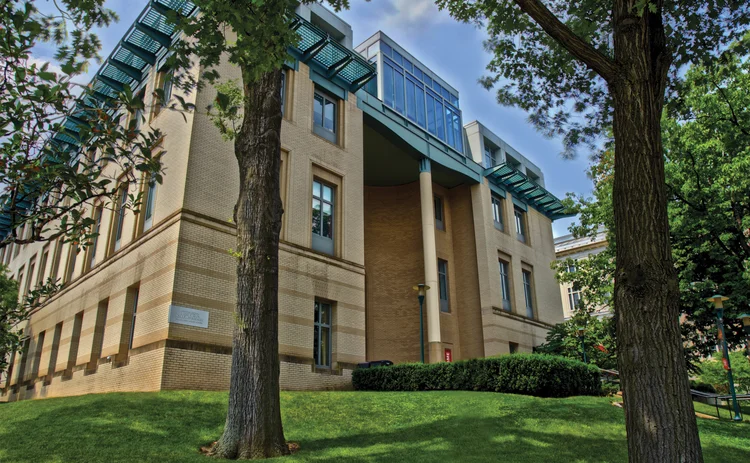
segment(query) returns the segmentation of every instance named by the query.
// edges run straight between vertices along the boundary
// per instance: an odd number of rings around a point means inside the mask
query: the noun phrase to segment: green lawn
[[[464,392],[381,393],[350,392],[313,392],[309,393],[281,393],[287,439],[300,443],[301,451],[285,461],[317,461],[432,462],[439,461],[574,462],[627,461],[623,409],[612,406],[609,398],[581,397],[562,399],[542,399],[516,395]],[[209,462],[197,449],[217,438],[222,430],[227,398],[226,393],[188,392],[109,394],[0,404],[0,462]],[[750,462],[750,424],[698,419],[707,462],[731,461]],[[701,411],[711,413],[713,408],[701,406]]]

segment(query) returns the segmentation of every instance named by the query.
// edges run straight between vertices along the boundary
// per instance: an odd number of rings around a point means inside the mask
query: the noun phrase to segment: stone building
[[[424,351],[429,363],[528,351],[543,341],[550,325],[562,321],[560,292],[549,265],[555,258],[551,222],[564,214],[559,200],[545,189],[543,172],[479,122],[463,123],[458,91],[380,31],[353,49],[351,27],[323,6],[299,7],[295,28],[302,37],[284,69],[281,168],[281,195],[285,211],[280,236],[279,343],[283,389],[347,388],[357,362],[380,359],[407,362],[420,360],[419,307],[413,285],[429,284],[424,313]],[[49,277],[60,278],[65,287],[36,310],[25,327],[25,353],[14,356],[9,373],[0,380],[0,400],[73,395],[93,392],[228,388],[235,300],[235,226],[230,219],[240,183],[232,143],[225,142],[204,113],[179,114],[148,104],[155,87],[175,96],[164,63],[166,47],[175,38],[163,12],[172,7],[184,14],[196,13],[190,1],[152,0],[106,61],[92,83],[105,96],[127,84],[146,98],[148,123],[164,131],[164,182],[122,185],[123,191],[145,193],[140,213],[121,212],[117,205],[88,205],[101,233],[93,246],[80,252],[60,241],[7,247],[0,256],[25,291]],[[215,92],[210,86],[182,97],[203,109],[214,100]],[[238,78],[238,70],[226,63],[219,69],[224,78]]]
[[[576,238],[571,234],[555,238],[554,242],[557,260],[563,261],[569,258],[575,262],[581,259],[585,259],[592,255],[598,254],[606,249],[608,244],[606,237],[606,230],[598,233],[593,237],[584,237]],[[569,320],[575,313],[575,306],[581,298],[581,293],[580,288],[575,288],[572,283],[562,282],[558,282],[563,303],[564,320]],[[602,306],[595,309],[591,314],[597,316],[612,316],[611,308]],[[568,271],[576,271],[576,266],[574,262],[572,265],[568,266]]]

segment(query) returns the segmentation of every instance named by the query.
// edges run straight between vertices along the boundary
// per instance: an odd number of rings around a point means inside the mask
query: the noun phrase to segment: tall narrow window
[[[434,196],[434,208],[435,220],[436,228],[440,230],[445,230],[444,209],[443,201],[441,197]]]
[[[24,287],[23,294],[24,300],[28,295],[32,288],[32,282],[34,277],[34,273],[36,265],[36,256],[30,260],[27,277]]]
[[[113,251],[116,251],[120,249],[122,242],[124,219],[128,197],[127,193],[128,189],[127,183],[121,187],[117,200],[118,204],[116,209],[114,212],[113,245]]]
[[[109,299],[104,300],[99,302],[97,309],[92,346],[91,355],[89,365],[89,369],[92,370],[96,369],[103,350],[104,337],[108,312]]]
[[[512,310],[511,300],[510,283],[510,279],[509,264],[503,260],[499,260],[499,270],[501,289],[501,293],[502,309],[509,312]]]
[[[519,347],[518,343],[510,342],[509,343],[509,352],[510,354],[514,354],[518,352],[518,347]]]
[[[66,268],[66,272],[64,276],[64,280],[63,283],[66,284],[72,281],[75,272],[77,261],[77,256],[79,252],[79,249],[77,245],[71,243],[69,250],[68,261]]]
[[[485,143],[484,152],[484,166],[485,168],[489,168],[494,167],[496,163],[494,151],[491,147],[486,144]]]
[[[148,230],[152,227],[154,214],[157,182],[153,177],[149,176],[148,182],[145,189],[145,195],[143,209],[144,213],[143,222],[143,230],[144,232]]]
[[[42,286],[45,282],[45,278],[46,268],[48,263],[49,257],[49,244],[44,246],[42,251],[42,255],[39,266],[37,277],[37,286]]]
[[[337,143],[337,104],[334,98],[316,89],[314,97],[313,132],[333,143]]]
[[[24,283],[24,274],[25,270],[24,267],[21,267],[18,272],[18,276],[17,280],[19,289],[20,288],[24,286],[20,286]],[[23,302],[25,298],[25,294],[21,293],[19,296],[19,301]]]
[[[40,367],[41,358],[43,350],[45,338],[45,331],[43,331],[38,335],[34,353],[31,373],[30,378],[32,381],[38,376]]]
[[[286,104],[285,100],[287,91],[286,90],[286,73],[287,73],[286,69],[282,69],[281,76],[281,87],[280,92],[281,92],[280,96],[281,104],[281,113],[283,117],[285,113],[285,108]]]
[[[525,300],[526,310],[526,316],[529,318],[534,318],[533,290],[532,283],[532,276],[530,271],[524,270],[522,271],[523,279],[523,284]]]
[[[81,331],[84,313],[83,311],[76,313],[73,323],[73,328],[71,337],[69,353],[65,375],[69,377],[72,373],[72,369],[76,364],[80,342]]]
[[[316,179],[313,183],[312,216],[312,245],[313,249],[330,254],[334,254],[334,187]]]
[[[524,243],[527,243],[526,229],[525,216],[525,212],[519,208],[515,206],[514,212],[516,231],[516,235],[518,240]]]
[[[171,98],[172,90],[172,72],[167,69],[163,69],[157,74],[156,89],[161,93],[161,97],[154,106],[153,115],[152,117],[156,117],[167,104]]]
[[[86,262],[87,270],[93,268],[96,262],[97,247],[99,240],[99,236],[101,232],[101,224],[103,212],[103,206],[99,206],[95,208],[93,217],[94,223],[92,231],[94,236],[87,250],[88,258]]]
[[[58,278],[60,268],[62,251],[63,242],[63,238],[61,237],[56,241],[50,273],[50,278],[56,283]]]
[[[132,315],[131,319],[128,346],[129,350],[133,348],[134,335],[135,331],[136,324],[137,310],[139,295],[139,288],[133,288],[132,300],[133,300],[131,309]]]
[[[438,274],[439,296],[440,310],[443,312],[450,312],[449,298],[448,281],[448,266],[446,261],[438,258]]]
[[[331,304],[315,300],[314,339],[314,360],[317,367],[331,368],[332,339],[331,332],[332,309]]]
[[[493,193],[491,197],[492,205],[493,220],[495,227],[502,231],[504,230],[504,226],[503,213],[504,215],[503,206],[503,199],[499,196]]]
[[[47,372],[47,383],[53,377],[56,368],[59,350],[59,346],[62,332],[63,322],[59,322],[55,327],[49,361]]]
[[[581,298],[581,291],[574,286],[568,288],[568,295],[569,307],[571,311],[575,311],[580,302]]]
[[[21,357],[19,362],[18,377],[17,375],[18,380],[17,384],[20,386],[24,381],[24,377],[26,376],[26,369],[28,362],[31,353],[29,352],[30,348],[30,338],[26,336],[26,339],[22,341]]]

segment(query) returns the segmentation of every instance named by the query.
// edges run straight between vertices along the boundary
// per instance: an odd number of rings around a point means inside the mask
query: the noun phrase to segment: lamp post
[[[412,288],[418,292],[418,298],[420,310],[419,312],[420,320],[420,353],[421,363],[424,363],[425,359],[424,354],[424,342],[423,319],[423,308],[425,296],[426,291],[430,289],[428,285],[421,283]]]
[[[750,361],[750,313],[745,313],[738,316],[742,321],[743,327],[743,332],[745,333],[746,341],[745,340],[746,346],[746,355]]]
[[[580,339],[581,345],[582,358],[584,363],[588,363],[585,348],[585,332],[586,330],[584,326],[578,326],[576,329],[576,333]]]
[[[723,305],[724,301],[728,300],[728,297],[717,294],[707,299],[707,301],[712,302],[714,305],[717,317],[717,324],[719,341],[721,342],[724,361],[724,366],[727,371],[729,386],[735,414],[732,421],[742,421],[742,417],[736,397],[736,393],[734,385],[733,377],[729,355],[728,346],[725,335],[724,329],[723,316],[724,310]]]

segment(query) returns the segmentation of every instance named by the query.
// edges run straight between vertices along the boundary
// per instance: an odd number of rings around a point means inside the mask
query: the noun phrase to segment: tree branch
[[[593,70],[608,82],[612,79],[616,71],[616,62],[604,55],[587,42],[577,35],[545,6],[540,0],[514,0],[521,10],[528,15],[548,34],[563,46],[566,50]]]

